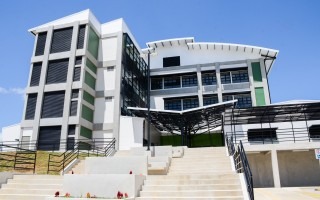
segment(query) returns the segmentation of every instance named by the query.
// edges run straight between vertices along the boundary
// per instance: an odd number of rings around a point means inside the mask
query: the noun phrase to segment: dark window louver
[[[76,56],[75,65],[81,65],[82,63],[82,56],[78,56],[77,58]]]
[[[55,30],[53,32],[51,48],[50,53],[56,53],[61,52],[70,51],[71,46],[72,34],[73,28],[71,27],[69,28],[67,28]]]
[[[73,91],[72,89],[72,94],[71,98],[73,99],[78,98],[79,90],[78,89],[74,89]]]
[[[57,92],[49,92],[44,94],[44,98],[42,108],[41,118],[49,118],[62,117],[63,113],[64,101],[65,92],[64,91],[61,91]]]
[[[78,101],[71,101],[70,108],[70,116],[76,116],[77,114],[77,109]]]
[[[75,135],[75,130],[76,126],[74,125],[69,125],[68,130],[68,135]]]
[[[44,54],[45,44],[46,42],[47,32],[42,32],[44,33],[40,33],[39,32],[36,46],[35,55],[36,56],[42,55]]]
[[[75,140],[75,138],[73,137],[69,137],[71,138],[67,138],[67,150],[74,150]]]
[[[80,81],[81,69],[81,67],[78,67],[74,68],[73,82],[74,81]]]
[[[34,119],[36,106],[37,98],[37,93],[33,94],[29,94],[28,97],[26,109],[25,116],[25,120],[29,120]]]
[[[38,150],[59,150],[60,148],[61,127],[62,126],[49,126],[47,127],[40,127],[38,141]]]
[[[34,63],[32,69],[31,79],[30,82],[30,86],[38,86],[39,84],[41,72],[42,64],[42,62],[38,63]]]
[[[46,84],[63,83],[65,83],[67,79],[68,66],[69,60],[67,59],[63,59],[61,60],[49,61],[47,75]]]
[[[83,49],[84,44],[85,30],[86,26],[84,25],[83,25],[79,27],[78,39],[77,44],[77,49]]]

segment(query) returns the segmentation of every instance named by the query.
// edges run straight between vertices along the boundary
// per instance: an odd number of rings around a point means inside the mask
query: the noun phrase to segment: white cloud
[[[0,94],[11,94],[24,95],[25,93],[25,88],[11,88],[7,89],[2,87],[0,87]]]
[[[7,94],[8,92],[8,90],[2,87],[0,87],[0,94]]]

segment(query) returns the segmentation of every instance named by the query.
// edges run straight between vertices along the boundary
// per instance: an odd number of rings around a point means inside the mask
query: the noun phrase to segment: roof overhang
[[[154,48],[170,46],[177,45],[188,45],[186,44],[194,42],[194,38],[192,37],[187,37],[183,38],[178,38],[162,40],[150,42],[146,43],[146,45],[150,48]]]

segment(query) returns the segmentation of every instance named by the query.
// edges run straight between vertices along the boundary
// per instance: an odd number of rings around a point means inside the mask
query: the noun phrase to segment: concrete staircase
[[[224,199],[233,200],[242,200],[244,199],[239,176],[236,172],[232,171],[232,165],[229,157],[227,156],[225,147],[214,148],[189,148],[185,150],[183,158],[173,158],[167,175],[160,175],[148,176],[137,200],[149,199],[152,200],[168,199],[173,200],[202,199],[220,200]]]
[[[59,190],[61,194],[63,181],[63,176],[47,175],[14,175],[13,179],[8,180],[7,184],[3,184],[0,193],[0,199],[3,200],[45,200],[49,196],[54,196],[55,192]]]

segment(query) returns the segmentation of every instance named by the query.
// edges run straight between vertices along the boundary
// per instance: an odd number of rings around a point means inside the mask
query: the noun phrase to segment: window
[[[151,78],[151,90],[163,89],[163,82],[162,78]]]
[[[76,125],[69,125],[68,130],[68,135],[75,135],[75,133]]]
[[[188,87],[197,86],[197,75],[195,74],[193,75],[188,75],[182,76],[182,87]]]
[[[246,70],[242,70],[238,71],[232,71],[232,83],[238,83],[245,82],[249,82],[248,71]]]
[[[40,127],[39,131],[38,144],[38,150],[47,150],[45,151],[52,150],[59,150],[60,148],[61,127],[62,126],[46,126],[44,127]]]
[[[80,81],[81,71],[81,67],[76,67],[74,68],[73,81]]]
[[[49,61],[47,73],[46,84],[65,83],[67,79],[68,68],[69,60],[67,59],[63,59],[59,60]]]
[[[65,92],[63,91],[60,91],[56,92],[50,92],[44,93],[44,96],[42,108],[41,118],[47,118],[62,117],[63,113],[64,101]]]
[[[218,98],[218,96],[216,95],[209,95],[211,96],[207,95],[209,96],[204,96],[203,99],[203,105],[205,106],[214,104],[219,103]]]
[[[75,60],[75,65],[81,65],[82,63],[82,56],[77,56]]]
[[[25,115],[25,120],[29,120],[34,119],[35,112],[37,99],[37,93],[33,93],[35,94],[28,94],[28,98],[27,103]]]
[[[164,99],[164,104],[165,110],[174,110],[181,111],[182,109],[181,103],[181,99]]]
[[[84,43],[85,34],[85,30],[86,26],[85,25],[81,25],[79,28],[78,37],[77,45],[77,49],[83,49]]]
[[[38,62],[40,63],[34,63],[32,69],[31,79],[30,82],[30,86],[38,86],[39,84],[41,72],[42,64],[42,62]]]
[[[68,27],[70,28],[58,29],[53,31],[51,49],[50,53],[56,53],[61,52],[70,51],[71,45],[72,35],[73,27]]]
[[[320,139],[320,125],[313,125],[309,127],[309,132],[310,138],[315,139]]]
[[[273,140],[277,140],[277,137],[276,132],[277,128],[263,128],[261,129],[249,129],[247,132],[248,137],[248,141],[258,141]]]
[[[215,85],[217,84],[216,77],[215,73],[204,73],[206,74],[202,74],[202,85]]]
[[[35,56],[43,55],[44,53],[45,46],[47,34],[47,32],[41,32],[43,33],[39,33],[38,36],[36,47],[35,54]]]
[[[241,94],[237,95],[234,95],[234,99],[237,99],[238,100],[236,104],[236,108],[247,108],[252,107],[252,103],[251,96],[250,94]]]
[[[224,84],[230,84],[231,82],[230,72],[221,72],[220,77],[221,75],[221,83]]]
[[[72,100],[70,106],[70,116],[76,116],[77,114],[78,101],[76,100]]]
[[[187,99],[183,99],[183,110],[191,109],[194,108],[199,107],[199,103],[198,98],[185,98]]]
[[[231,95],[225,94],[227,95],[223,95],[223,102],[229,101],[233,100],[233,95]]]
[[[176,56],[174,57],[167,57],[163,58],[163,67],[179,66],[180,66],[180,56]]]
[[[180,76],[173,76],[171,77],[165,77],[164,80],[164,89],[175,88],[180,88],[181,86],[180,80]]]
[[[114,66],[109,66],[108,68],[107,66],[107,71],[114,71],[115,66],[114,68]]]

